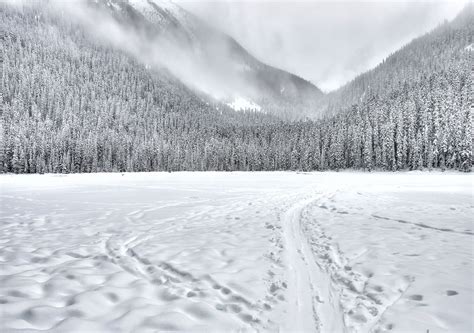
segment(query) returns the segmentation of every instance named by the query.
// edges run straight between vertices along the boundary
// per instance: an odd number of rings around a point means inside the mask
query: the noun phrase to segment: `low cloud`
[[[334,90],[352,79],[358,74],[372,68],[393,52],[414,38],[430,30],[446,19],[452,19],[464,6],[466,0],[437,1],[277,1],[254,0],[250,1],[192,1],[180,0],[180,5],[233,36],[262,61],[297,74],[311,81],[326,91]]]
[[[55,0],[43,1],[26,0],[21,2],[15,0],[14,4],[19,7],[26,5],[41,5],[54,14],[62,16],[79,25],[96,40],[123,51],[132,56],[138,61],[149,68],[160,69],[165,69],[187,86],[209,95],[217,99],[225,99],[232,98],[235,91],[242,91],[249,90],[237,75],[229,75],[233,69],[227,68],[231,60],[230,52],[224,44],[220,45],[218,39],[213,42],[217,45],[212,45],[215,59],[199,55],[200,51],[195,49],[191,46],[166,34],[151,34],[142,29],[133,28],[129,25],[120,22],[107,11],[97,9],[89,4],[84,0],[71,0],[67,1]],[[236,72],[240,69],[236,67]]]

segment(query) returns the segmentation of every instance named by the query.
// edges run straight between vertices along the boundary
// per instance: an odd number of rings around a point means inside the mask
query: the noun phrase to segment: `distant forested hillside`
[[[337,148],[335,155],[340,159],[337,167],[354,167],[353,162],[364,158],[366,162],[356,162],[356,164],[394,170],[403,169],[421,169],[426,167],[453,168],[469,169],[471,164],[473,139],[472,124],[473,63],[474,47],[474,24],[473,5],[469,4],[452,23],[443,23],[433,31],[418,38],[390,56],[376,68],[361,75],[345,86],[328,95],[320,107],[334,126],[331,131],[332,142]]]
[[[472,124],[471,120],[472,68],[474,20],[470,5],[453,22],[444,24],[430,33],[415,40],[391,56],[382,64],[326,98],[321,106],[328,114],[320,119],[288,122],[263,113],[233,111],[224,104],[189,89],[165,70],[152,70],[129,55],[108,45],[95,41],[78,26],[39,8],[15,9],[0,3],[1,91],[0,171],[13,173],[191,170],[320,170],[348,168],[394,170],[444,168],[470,170],[472,157]]]

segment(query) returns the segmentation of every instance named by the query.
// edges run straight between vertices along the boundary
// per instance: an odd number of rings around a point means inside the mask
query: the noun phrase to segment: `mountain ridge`
[[[144,31],[149,35],[159,35],[168,40],[178,41],[178,51],[199,62],[197,66],[202,66],[210,76],[210,81],[217,81],[217,86],[221,86],[222,76],[227,86],[223,95],[225,100],[241,97],[246,98],[260,105],[269,112],[288,118],[299,118],[309,115],[317,100],[323,96],[322,91],[310,82],[296,75],[281,69],[265,64],[250,53],[232,37],[210,26],[198,17],[170,1],[146,0],[109,0],[105,2],[89,1],[108,11],[120,22],[136,29]],[[159,43],[152,38],[151,42]]]
[[[413,79],[419,80],[419,68],[423,67],[426,60],[422,57],[413,56],[413,54],[420,53],[422,47],[427,48],[435,48],[436,44],[441,42],[438,38],[443,38],[443,34],[447,31],[454,31],[459,28],[463,29],[467,28],[474,32],[474,4],[468,3],[451,22],[445,21],[433,29],[421,35],[414,38],[395,51],[390,54],[374,67],[359,74],[353,79],[337,89],[327,93],[320,101],[318,114],[334,114],[347,109],[365,99],[370,98],[374,95],[383,94],[390,89],[404,80],[405,75],[414,75]],[[463,46],[456,46],[456,50],[445,49],[438,53],[442,55],[450,53],[455,56],[456,52],[460,52]],[[433,71],[443,70],[443,64],[431,64]],[[386,78],[381,78],[385,72],[389,73]],[[377,81],[380,81],[377,87],[373,83]],[[420,42],[425,43],[420,46]]]

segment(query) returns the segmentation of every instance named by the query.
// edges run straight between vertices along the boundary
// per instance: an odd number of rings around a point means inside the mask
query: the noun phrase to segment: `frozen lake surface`
[[[0,220],[0,331],[45,330],[60,332],[140,332],[163,330],[198,331],[347,331],[351,332],[386,331],[473,331],[473,176],[468,174],[431,172],[383,173],[294,173],[290,172],[256,173],[196,173],[85,174],[79,175],[1,175]]]

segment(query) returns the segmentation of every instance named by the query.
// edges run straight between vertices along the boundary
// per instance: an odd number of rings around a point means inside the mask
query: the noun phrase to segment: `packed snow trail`
[[[283,221],[283,229],[287,258],[289,295],[288,303],[289,307],[288,320],[286,329],[300,331],[317,331],[319,318],[316,309],[315,301],[317,296],[315,288],[315,272],[313,268],[314,262],[312,255],[308,259],[304,239],[301,235],[300,224],[301,209],[311,201],[307,199],[294,205],[284,214]]]
[[[289,299],[288,303],[289,309],[288,317],[285,329],[289,331],[294,331],[314,332],[318,331],[335,332],[344,332],[343,316],[341,312],[337,296],[333,295],[328,276],[317,266],[315,258],[307,241],[301,230],[301,220],[302,210],[311,203],[318,200],[310,198],[302,200],[291,207],[285,214],[283,220],[283,224],[287,257],[289,295]]]
[[[291,173],[215,173],[156,173],[57,175],[0,175],[0,331],[142,332],[164,330],[193,331],[291,331],[319,332],[458,331],[472,331],[473,220],[472,176],[458,173]]]

